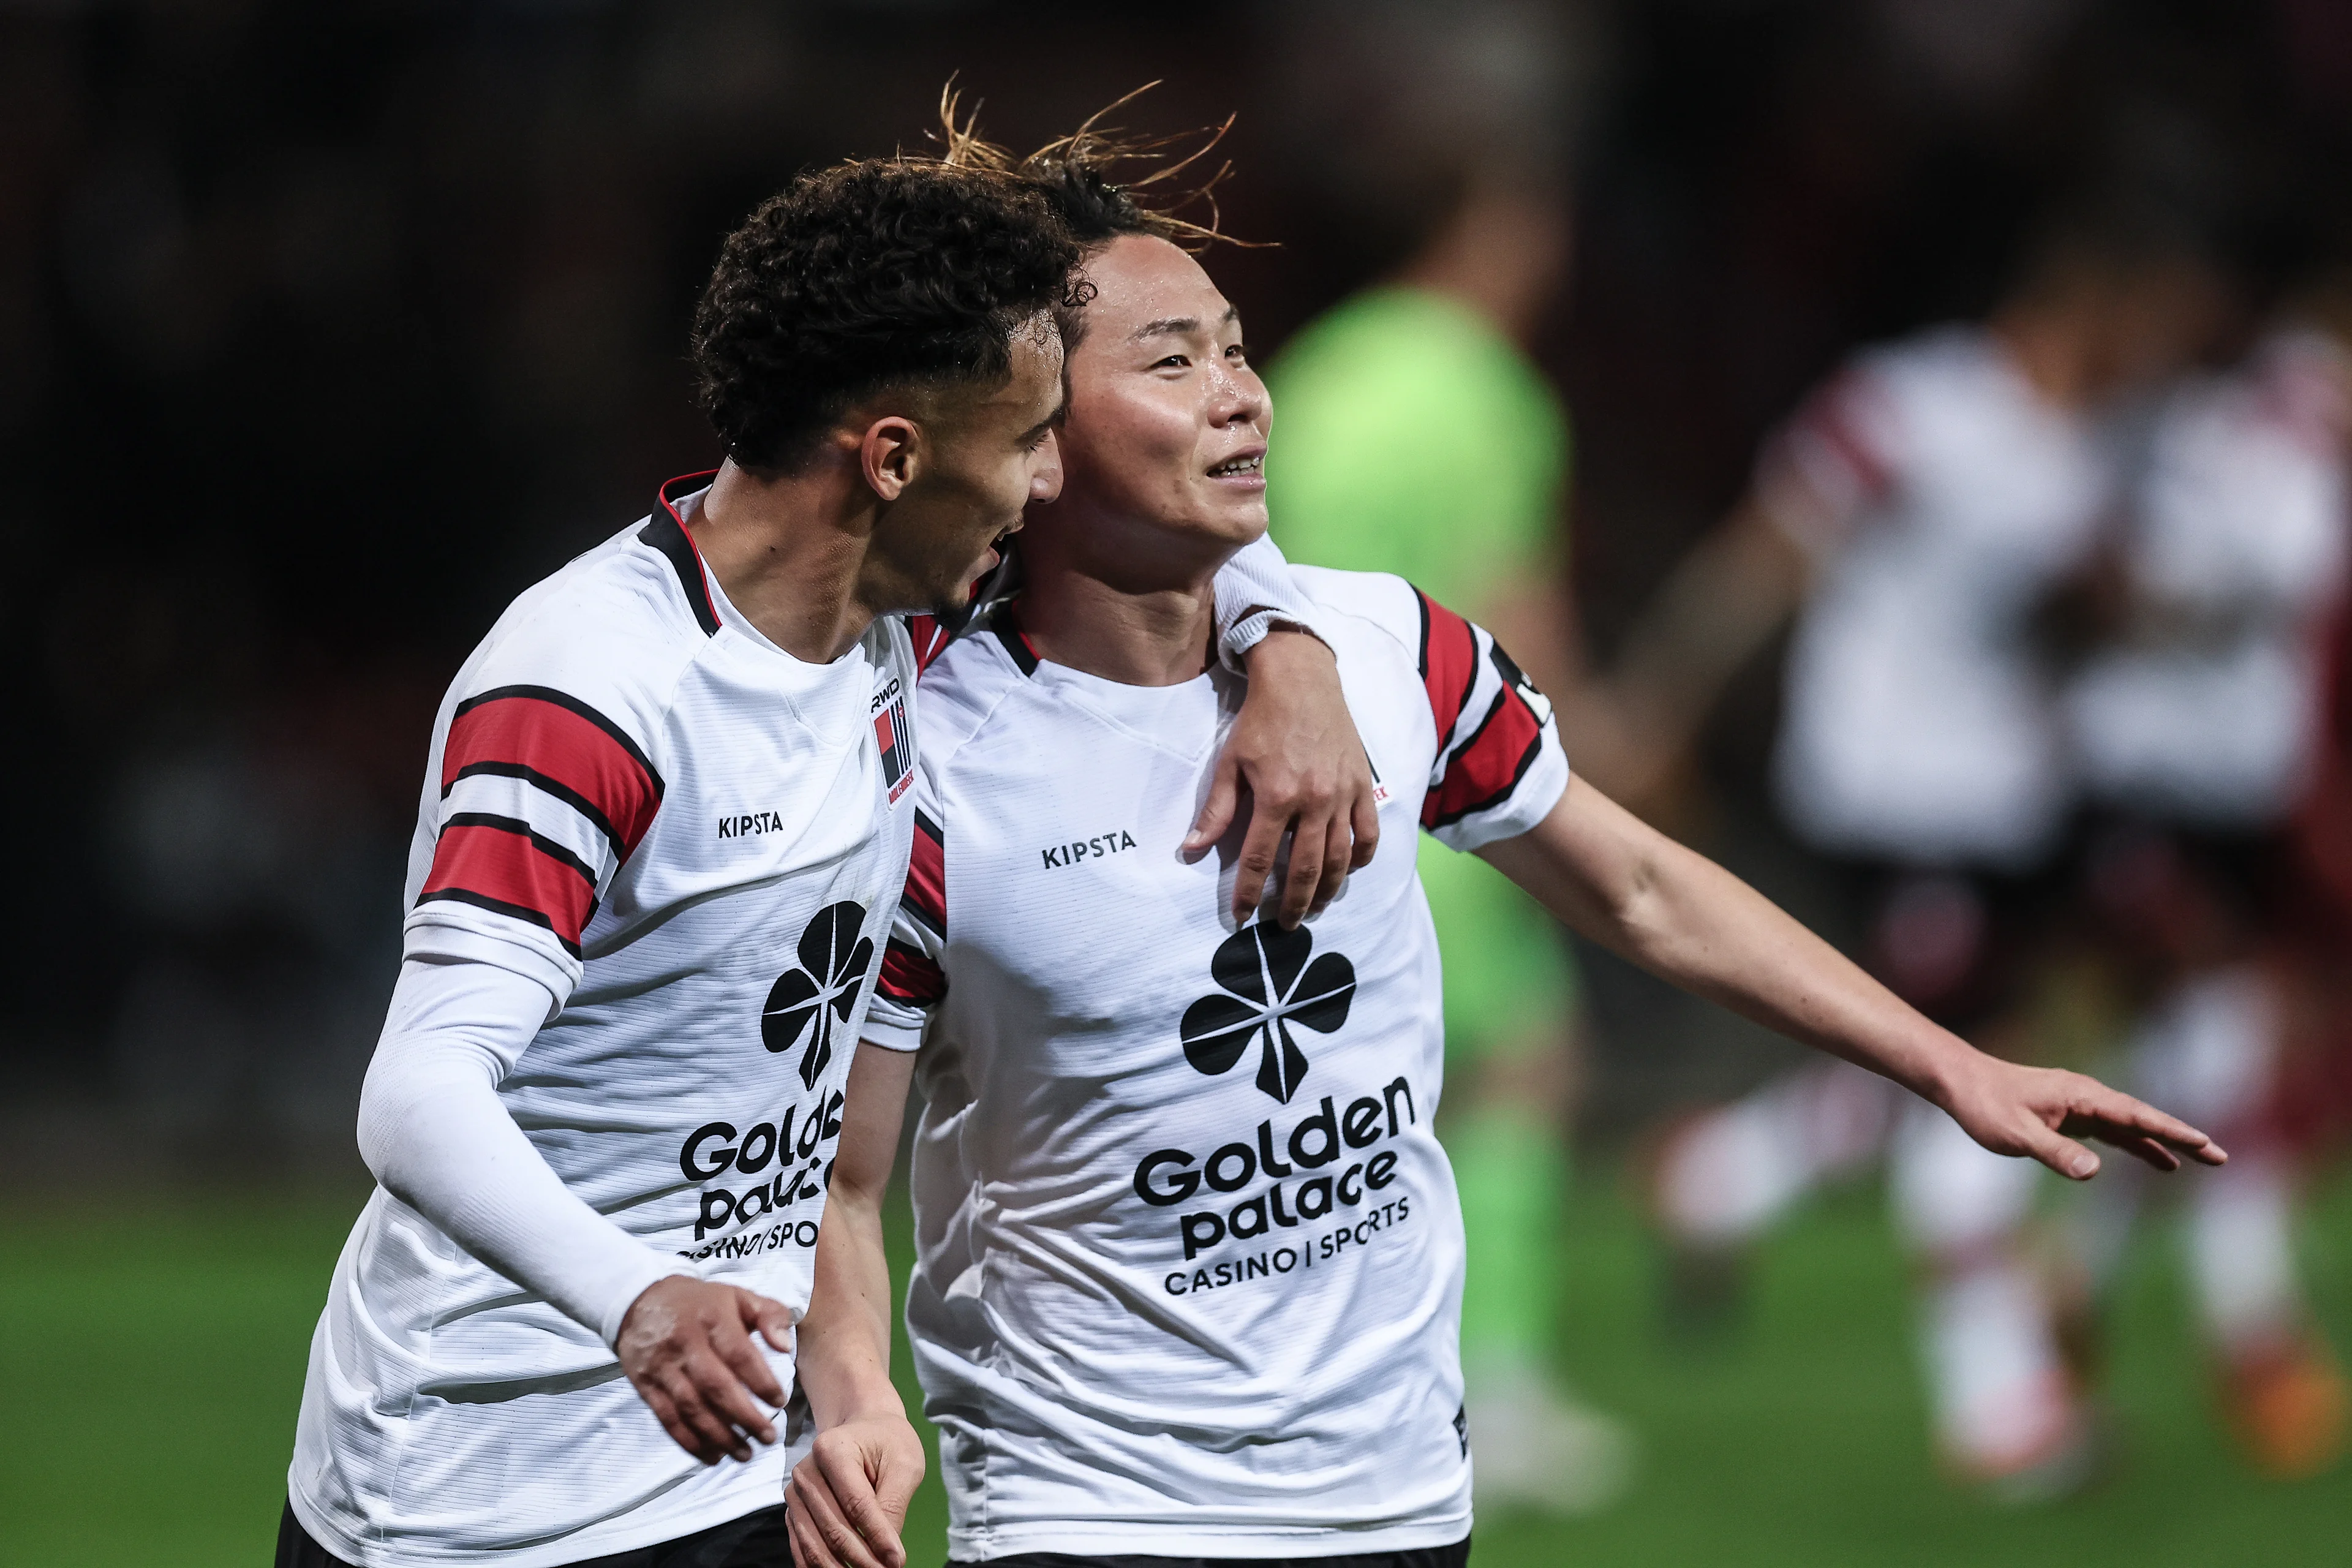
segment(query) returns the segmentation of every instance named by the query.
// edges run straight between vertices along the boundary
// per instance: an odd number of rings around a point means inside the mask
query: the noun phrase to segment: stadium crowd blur
[[[2215,1070],[2192,1050],[2128,1052],[2257,973],[2279,1023],[2261,1068],[2285,1164],[2318,1157],[2343,1131],[2352,862],[2338,606],[2347,570],[2341,484],[2352,391],[2352,9],[2323,0],[1623,0],[1584,7],[1438,7],[1502,56],[1540,36],[1560,63],[1508,132],[1528,166],[1573,170],[1573,264],[1527,339],[1574,421],[1573,489],[1557,553],[1577,625],[1528,667],[1593,672],[1562,695],[1571,758],[1880,968],[1934,970],[2000,900],[2028,903],[2006,961],[2043,1056],[2164,1085]],[[1475,115],[1358,43],[1394,5],[1256,6],[1206,21],[1199,7],[896,3],[79,4],[0,4],[0,618],[16,763],[5,774],[19,870],[0,1001],[7,1178],[73,1171],[99,1143],[168,1160],[349,1161],[351,1111],[396,960],[398,889],[433,704],[466,651],[513,593],[646,509],[656,483],[718,457],[688,396],[684,329],[719,235],[801,166],[917,142],[953,71],[999,141],[1034,145],[1153,77],[1130,122],[1166,131],[1237,116],[1222,226],[1263,247],[1222,247],[1213,263],[1262,351],[1400,263],[1460,189],[1460,171],[1414,155]],[[1860,509],[1894,481],[1834,374],[1860,351],[1947,323],[2014,321],[2098,316],[2078,379],[2083,448],[2127,477],[2088,483],[2015,598],[2000,652],[2078,739],[2053,751],[2031,852],[1989,854],[1993,893],[1959,877],[1948,845],[1859,840],[1790,810],[1788,620],[1842,570],[1822,541],[1851,520],[1758,523],[1788,473]],[[1796,1048],[1583,952],[1590,1049],[1577,1117],[1594,1147],[1656,1150],[1671,1119],[1731,1101],[1803,1122],[1821,1167],[1770,1173],[1777,1204],[1897,1136],[1836,1082],[1784,1088]],[[2291,731],[2133,750],[2165,659],[2237,651],[2289,684]],[[1692,1198],[1693,1302],[1714,1243],[1752,1235],[1772,1203],[1727,1217]],[[2199,534],[2232,504],[2271,548]],[[2199,765],[2269,746],[2266,775]]]

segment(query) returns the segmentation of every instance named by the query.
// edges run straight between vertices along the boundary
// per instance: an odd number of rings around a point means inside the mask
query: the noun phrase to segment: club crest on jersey
[[[1179,1030],[1187,1061],[1202,1075],[1218,1076],[1235,1065],[1254,1039],[1261,1045],[1256,1087],[1278,1102],[1288,1104],[1309,1066],[1291,1030],[1294,1024],[1328,1035],[1345,1024],[1358,981],[1350,960],[1336,952],[1313,956],[1313,936],[1304,928],[1287,931],[1258,922],[1244,928],[1223,941],[1211,959],[1212,978],[1219,989],[1196,1000],[1184,1013]]]
[[[875,694],[872,702],[874,728],[890,803],[896,805],[910,784],[915,740],[907,724],[901,684],[895,677]]]

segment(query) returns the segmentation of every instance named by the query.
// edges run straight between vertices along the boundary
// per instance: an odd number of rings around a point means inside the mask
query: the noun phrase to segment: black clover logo
[[[833,1058],[831,1037],[837,1025],[847,1022],[874,951],[872,941],[860,935],[866,913],[861,904],[844,900],[820,910],[803,931],[797,947],[801,968],[786,971],[772,986],[762,1009],[761,1035],[769,1052],[784,1053],[807,1032],[812,1036],[797,1068],[805,1086],[812,1089]]]
[[[1343,1026],[1357,984],[1352,963],[1344,955],[1330,952],[1312,958],[1313,938],[1305,929],[1287,931],[1258,922],[1238,931],[1221,943],[1212,959],[1212,978],[1222,990],[1196,1000],[1184,1013],[1180,1027],[1186,1058],[1198,1071],[1213,1077],[1234,1066],[1254,1037],[1263,1038],[1256,1086],[1278,1102],[1288,1103],[1309,1067],[1290,1029],[1294,1023],[1328,1035]]]

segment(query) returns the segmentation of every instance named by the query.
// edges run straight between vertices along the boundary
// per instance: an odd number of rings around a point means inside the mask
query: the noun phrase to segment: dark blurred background
[[[1144,79],[1165,79],[1129,119],[1165,131],[1237,115],[1224,226],[1269,247],[1221,249],[1214,265],[1265,349],[1396,258],[1343,186],[1347,106],[1302,73],[1332,12],[1257,8],[885,4],[17,4],[0,5],[0,614],[19,886],[0,949],[0,1071],[18,1157],[79,1123],[53,1110],[135,1108],[152,1144],[339,1151],[394,960],[397,890],[432,706],[465,652],[519,589],[644,510],[657,481],[716,460],[687,389],[685,325],[719,238],[761,197],[809,164],[920,143],[951,72],[1003,141],[1039,142]],[[1578,421],[1571,582],[1599,649],[1745,482],[1759,437],[1854,344],[1987,305],[2039,205],[2095,161],[2134,158],[2227,190],[2252,288],[2292,268],[2352,129],[2352,9],[2327,0],[1649,0],[1569,12],[1580,81],[1574,122],[1557,127],[1579,168],[1575,280],[1540,344]],[[1586,1115],[1605,1131],[1763,1071],[1757,1042],[1602,965],[1595,975],[1600,1062]],[[1835,922],[1761,804],[1775,682],[1765,668],[1719,713],[1693,834],[1816,920]]]
[[[1309,320],[1402,261],[1422,214],[1370,136],[1412,62],[1351,63],[1349,5],[1003,5],[949,0],[262,4],[262,0],[0,0],[0,689],[15,763],[0,773],[19,889],[0,921],[0,1563],[63,1560],[41,1487],[80,1487],[124,1561],[247,1561],[268,1537],[310,1322],[364,1178],[352,1144],[354,1103],[397,962],[401,883],[434,707],[465,655],[517,592],[646,510],[657,483],[719,460],[689,395],[686,327],[721,236],[799,169],[924,144],[951,74],[992,138],[1025,149],[1153,79],[1127,124],[1171,132],[1234,116],[1222,226],[1249,242],[1210,258],[1265,361]],[[2282,293],[2352,234],[2352,0],[1598,0],[1524,6],[1562,47],[1559,112],[1528,132],[1575,171],[1572,279],[1532,344],[1571,412],[1576,443],[1564,572],[1595,658],[1608,661],[1678,559],[1738,501],[1767,436],[1857,347],[1990,308],[2053,203],[2121,178],[2197,210],[2233,296],[2215,367],[2242,353]],[[2055,1529],[1938,1492],[1912,1363],[1903,1268],[1867,1201],[1801,1223],[1750,1281],[1757,1356],[1733,1363],[1656,1333],[1655,1263],[1640,1207],[1607,1185],[1675,1113],[1765,1084],[1802,1053],[1587,951],[1589,1052],[1563,1360],[1582,1386],[1641,1427],[1638,1489],[1579,1539],[1580,1562],[2341,1561],[2342,1479],[2267,1492],[2224,1457],[2177,1285],[2126,1270],[2116,1386],[2146,1432],[2134,1485]],[[1849,947],[1861,945],[1853,887],[1780,825],[1767,778],[1781,684],[1775,655],[1738,674],[1661,819]],[[123,1495],[52,1432],[107,1442],[121,1400],[143,1410],[239,1409],[236,1443],[174,1445],[168,1501]],[[2305,1212],[2308,1287],[2321,1320],[2352,1323],[2352,1208],[2339,1179]],[[1487,1529],[1481,1555],[1554,1562],[1549,1529]],[[88,1369],[135,1339],[147,1357],[88,1397]]]

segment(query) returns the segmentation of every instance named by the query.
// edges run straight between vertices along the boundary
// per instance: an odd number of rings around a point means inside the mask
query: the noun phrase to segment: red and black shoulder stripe
[[[1470,623],[1415,588],[1414,595],[1420,612],[1419,668],[1434,720],[1440,747],[1447,745],[1478,679],[1476,639]]]
[[[546,687],[518,685],[493,689],[458,704],[443,750],[441,782],[445,800],[465,778],[488,775],[518,780],[556,807],[578,815],[609,845],[616,866],[635,851],[657,814],[666,786],[637,742],[604,715],[566,693]],[[418,901],[450,900],[495,910],[550,929],[576,956],[579,936],[594,911],[599,870],[580,854],[517,816],[460,809],[443,822],[432,868]]]
[[[1525,695],[1523,675],[1497,644],[1490,647],[1491,661],[1500,679],[1500,688],[1472,735],[1454,752],[1437,785],[1424,797],[1421,821],[1425,829],[1440,828],[1507,801],[1538,761],[1543,747],[1543,721]]]
[[[878,994],[893,1002],[912,1006],[928,1006],[940,1001],[945,995],[946,981],[942,970],[931,957],[895,937],[887,942],[877,984]]]
[[[943,832],[940,825],[918,806],[907,882],[901,906],[935,941],[944,941],[946,922]],[[921,1006],[936,1004],[945,994],[946,978],[937,960],[916,945],[895,937],[887,945],[877,989],[881,995],[901,1004]]]

